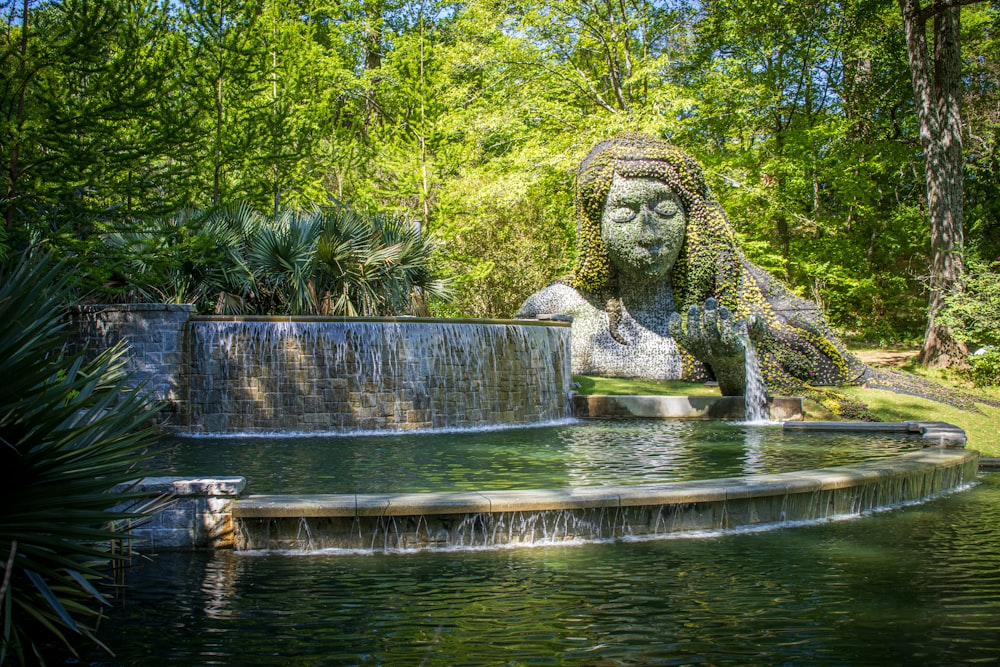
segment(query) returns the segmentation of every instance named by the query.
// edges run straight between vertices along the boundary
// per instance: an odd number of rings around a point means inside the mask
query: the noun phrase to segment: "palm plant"
[[[255,302],[259,301],[260,295],[255,276],[248,259],[249,251],[267,220],[245,203],[217,207],[204,214],[201,231],[219,250],[221,254],[218,262],[205,277],[207,290],[214,301],[214,311],[218,314],[235,315],[253,311]]]
[[[292,315],[316,313],[317,301],[313,280],[314,258],[317,243],[323,226],[322,216],[317,213],[299,213],[285,210],[269,224],[261,229],[252,243],[249,258],[259,285],[265,286],[269,294],[275,295],[283,301],[285,309]]]
[[[207,276],[219,263],[220,248],[216,238],[204,230],[204,216],[196,210],[184,209],[169,217],[135,221],[129,226],[104,233],[101,238],[110,257],[115,259],[112,282],[119,283],[118,294],[104,290],[99,297],[102,301],[121,300],[126,302],[147,301],[174,303],[194,302],[206,297]]]
[[[0,290],[0,410],[0,618],[0,663],[38,664],[47,646],[63,644],[71,650],[81,638],[100,643],[94,633],[99,606],[107,601],[98,588],[105,564],[129,557],[127,523],[145,513],[130,502],[142,502],[144,494],[115,491],[141,475],[136,468],[156,433],[143,425],[149,417],[145,393],[125,390],[124,349],[119,346],[88,362],[82,354],[68,354],[64,345],[65,307],[71,290],[64,269],[45,258],[23,261],[4,276]]]
[[[392,315],[407,312],[415,292],[421,292],[428,297],[447,300],[452,296],[448,281],[434,278],[430,269],[430,260],[435,244],[401,219],[377,215],[365,219],[346,208],[325,211],[323,233],[317,244],[316,255],[317,292],[321,295],[322,311],[327,314],[354,316]]]
[[[448,281],[434,278],[430,269],[434,243],[402,219],[378,215],[364,217],[345,207],[307,212],[284,211],[272,218],[263,216],[245,204],[219,207],[203,212],[183,211],[171,218],[149,221],[133,230],[105,234],[105,243],[121,261],[122,295],[125,299],[196,303],[219,314],[325,314],[351,316],[397,315],[409,311],[414,295],[446,301],[452,296]]]

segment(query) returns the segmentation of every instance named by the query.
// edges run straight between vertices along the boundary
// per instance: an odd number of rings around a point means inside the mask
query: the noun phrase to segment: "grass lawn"
[[[706,396],[719,395],[719,386],[707,386],[703,384],[679,381],[648,381],[581,375],[577,375],[572,378],[579,386],[576,391],[582,394],[605,395],[633,395]]]
[[[968,448],[979,450],[985,457],[1000,457],[1000,408],[977,404],[982,414],[978,414],[925,399],[897,394],[886,391],[855,387],[841,388],[844,393],[849,394],[866,403],[877,416],[884,421],[944,421],[958,426],[964,430],[968,438]]]
[[[1000,457],[1000,408],[980,404],[981,415],[925,399],[880,390],[856,387],[845,387],[838,389],[864,402],[882,421],[942,421],[954,424],[965,430],[969,440],[968,448],[979,450],[986,457]],[[698,383],[638,381],[590,376],[574,376],[574,381],[580,385],[577,391],[583,394],[630,395],[719,395],[719,388]],[[994,399],[1000,399],[1000,391],[973,389],[938,372],[906,368],[940,383]],[[821,420],[839,419],[813,401],[805,401],[806,420]]]

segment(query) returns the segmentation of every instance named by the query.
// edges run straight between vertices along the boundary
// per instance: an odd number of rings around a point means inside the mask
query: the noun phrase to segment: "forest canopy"
[[[0,156],[6,179],[2,249],[9,258],[33,243],[76,261],[91,298],[121,298],[121,289],[122,235],[157,235],[165,219],[179,221],[171,229],[197,250],[198,230],[184,228],[190,212],[244,205],[280,220],[288,211],[351,210],[415,223],[438,243],[433,268],[454,288],[454,299],[431,306],[440,315],[509,317],[528,294],[569,273],[574,261],[573,173],[580,160],[597,141],[624,131],[641,131],[669,140],[699,158],[749,257],[825,308],[833,326],[875,342],[918,340],[923,334],[930,249],[924,165],[900,11],[896,3],[865,0],[621,0],[472,0],[465,2],[382,0],[61,0],[3,0],[4,21],[0,41]],[[989,264],[1000,255],[1000,60],[1000,10],[983,3],[963,7],[961,28],[966,252]],[[175,275],[178,252],[148,258],[151,275]]]

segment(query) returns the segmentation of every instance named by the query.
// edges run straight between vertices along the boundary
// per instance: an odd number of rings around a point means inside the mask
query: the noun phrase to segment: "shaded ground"
[[[873,365],[894,368],[901,368],[916,358],[920,350],[858,350],[853,353],[865,363]]]
[[[863,349],[850,351],[869,367],[864,376],[863,385],[870,388],[885,390],[900,394],[925,398],[976,413],[980,412],[977,403],[1000,408],[1000,401],[974,394],[955,388],[946,387],[938,383],[902,370],[914,361],[919,353],[918,349]]]

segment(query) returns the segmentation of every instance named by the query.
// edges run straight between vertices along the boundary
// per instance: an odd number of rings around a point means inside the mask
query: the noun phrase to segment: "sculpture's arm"
[[[745,360],[745,348],[739,336],[746,323],[734,320],[728,308],[719,307],[715,299],[710,298],[705,301],[704,307],[692,306],[688,311],[686,331],[679,313],[672,313],[668,322],[668,330],[677,342],[697,359],[711,366],[723,395],[743,395],[746,387]],[[749,326],[754,326],[755,322],[751,321]]]
[[[590,310],[594,310],[576,290],[569,286],[561,283],[553,283],[528,297],[515,314],[515,318],[532,318],[542,314],[566,314],[575,318],[586,314]]]

